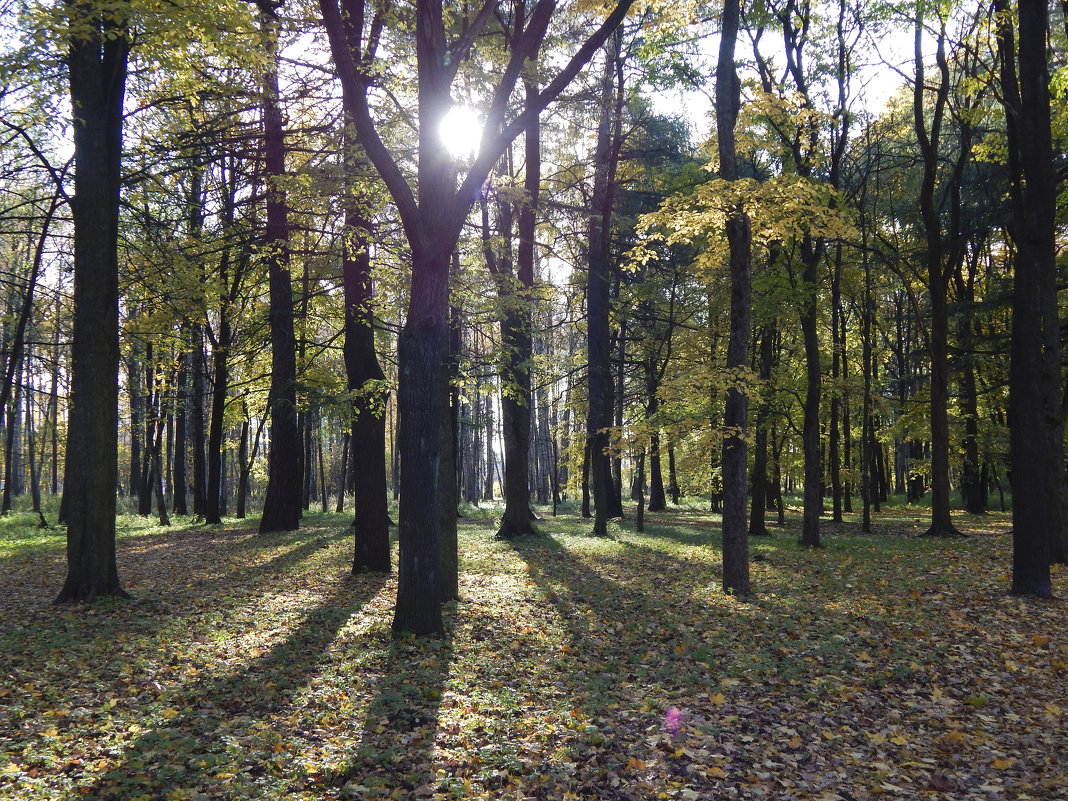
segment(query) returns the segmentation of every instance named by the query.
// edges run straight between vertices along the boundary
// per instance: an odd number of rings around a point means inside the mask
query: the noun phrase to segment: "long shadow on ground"
[[[219,793],[224,787],[226,796],[254,798],[273,792],[284,795],[288,788],[305,781],[297,754],[286,753],[280,744],[291,732],[276,730],[291,723],[281,715],[316,672],[322,657],[348,619],[381,590],[386,578],[367,574],[343,583],[336,592],[311,609],[286,638],[236,671],[193,677],[180,688],[167,708],[159,712],[161,722],[150,724],[125,748],[116,764],[102,776],[85,784],[75,778],[75,788],[66,798],[120,799],[141,796],[160,798],[180,787],[188,797],[194,792]]]

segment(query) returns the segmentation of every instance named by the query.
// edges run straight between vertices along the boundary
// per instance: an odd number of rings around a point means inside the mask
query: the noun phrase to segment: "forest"
[[[561,3],[550,0],[0,0],[0,510],[0,553],[9,585],[0,601],[0,793],[17,798],[692,798],[1066,798],[1067,616],[1054,596],[1068,569],[1067,380],[1062,352],[1068,111],[1068,4],[1029,0],[795,0]]]

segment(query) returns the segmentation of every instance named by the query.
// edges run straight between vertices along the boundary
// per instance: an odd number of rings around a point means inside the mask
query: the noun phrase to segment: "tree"
[[[950,86],[950,72],[945,54],[946,24],[941,20],[937,35],[936,59],[940,78],[929,122],[925,99],[927,90],[923,64],[924,0],[918,0],[915,28],[915,77],[913,101],[914,125],[922,161],[923,173],[918,200],[926,238],[925,258],[931,314],[931,323],[928,341],[931,368],[930,391],[932,522],[926,534],[930,536],[959,535],[951,520],[949,491],[948,358],[948,324],[947,291],[948,277],[943,254],[943,231],[935,203],[935,193],[940,159],[939,144]]]
[[[397,602],[392,631],[441,636],[438,463],[442,457],[441,424],[447,409],[447,389],[442,377],[448,339],[449,261],[463,224],[485,179],[507,146],[525,128],[530,116],[538,113],[566,87],[626,13],[632,0],[622,0],[539,95],[538,101],[507,122],[508,101],[523,68],[536,64],[555,6],[550,0],[539,0],[529,12],[522,2],[513,7],[515,39],[491,96],[478,154],[462,179],[457,181],[457,165],[442,148],[438,130],[452,104],[451,89],[459,70],[498,9],[496,2],[485,2],[451,39],[441,0],[418,0],[414,20],[418,102],[418,149],[414,187],[381,137],[367,94],[375,79],[374,60],[386,22],[385,10],[378,6],[371,15],[365,0],[319,0],[339,77],[355,100],[353,120],[359,141],[394,200],[411,253],[412,275],[408,312],[398,343],[401,471],[400,550]]]
[[[516,268],[512,270],[511,264],[495,258],[490,248],[486,248],[487,264],[494,277],[501,306],[500,319],[503,359],[501,374],[502,386],[501,408],[505,461],[504,489],[505,508],[496,537],[507,539],[537,532],[530,519],[529,460],[532,398],[531,385],[531,366],[533,359],[533,341],[531,305],[534,280],[537,203],[541,177],[540,115],[532,114],[524,132],[524,196],[519,204]],[[536,103],[538,95],[536,80],[525,78],[526,103]],[[510,240],[512,235],[510,222],[512,216],[510,208],[502,218],[509,220],[508,230],[500,232]],[[504,198],[501,211],[512,203]]]
[[[750,221],[740,203],[728,216],[726,222],[731,283],[730,328],[726,366],[730,382],[725,400],[723,453],[721,462],[724,500],[722,517],[723,591],[742,597],[751,594],[746,517],[747,485],[746,442],[748,401],[745,377],[747,373],[751,282],[751,236]],[[724,181],[737,181],[738,173],[734,131],[740,106],[740,86],[734,55],[740,16],[740,0],[724,0],[719,54],[716,73],[716,127],[719,150],[720,176]]]
[[[271,347],[271,379],[270,402],[271,428],[268,461],[268,482],[260,528],[260,533],[295,530],[299,527],[301,512],[301,477],[303,473],[303,455],[297,423],[296,378],[296,348],[293,319],[292,281],[288,267],[288,228],[286,198],[282,180],[285,174],[285,149],[278,83],[278,4],[268,0],[257,0],[267,58],[263,79],[262,117],[264,134],[264,162],[267,187],[265,240],[269,270]]]
[[[1010,380],[1010,444],[1012,461],[1013,529],[1012,595],[1053,596],[1050,569],[1051,544],[1063,542],[1064,524],[1060,502],[1063,491],[1063,424],[1060,418],[1060,331],[1057,300],[1055,248],[1056,195],[1053,163],[1048,66],[1045,56],[1049,28],[1048,5],[1042,0],[1019,0],[1019,48],[1017,53],[1011,8],[1006,0],[996,0],[997,33],[1007,131],[1012,211],[1012,231],[1017,250],[1013,286]]]
[[[343,263],[344,321],[344,354],[349,391],[354,393],[351,444],[353,467],[356,472],[354,533],[355,545],[352,573],[365,571],[390,572],[391,564],[385,458],[385,405],[388,389],[375,349],[370,223],[366,207],[368,203],[364,189],[366,178],[358,167],[365,167],[355,152],[356,143],[349,141],[350,153],[345,200],[345,226]]]
[[[100,4],[86,0],[65,0],[69,43],[67,62],[74,135],[75,193],[71,203],[74,226],[74,303],[70,403],[63,500],[67,532],[67,576],[56,602],[90,601],[99,596],[128,596],[120,585],[116,561],[115,524],[118,459],[117,447],[119,343],[118,320],[118,237],[123,111],[130,39],[127,23],[129,3]]]

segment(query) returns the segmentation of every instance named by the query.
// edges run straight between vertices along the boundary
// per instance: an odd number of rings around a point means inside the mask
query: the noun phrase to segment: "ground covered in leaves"
[[[393,641],[389,633],[396,578],[349,574],[351,535],[342,517],[313,518],[298,534],[262,537],[247,527],[152,529],[126,519],[120,545],[120,574],[135,600],[72,608],[49,605],[64,577],[62,536],[9,522],[0,532],[0,797],[7,799],[513,799],[1067,799],[1068,791],[1068,605],[1007,596],[1011,538],[1005,516],[957,519],[969,538],[936,542],[914,536],[925,522],[914,511],[883,517],[877,535],[863,536],[855,523],[826,528],[825,548],[803,551],[790,527],[752,545],[755,597],[741,602],[720,592],[717,522],[706,513],[685,510],[650,516],[644,535],[624,521],[607,540],[588,537],[589,522],[568,515],[542,520],[543,537],[510,544],[493,541],[491,515],[461,521],[462,600],[446,608],[447,640]],[[1068,593],[1068,570],[1055,571],[1055,589]]]

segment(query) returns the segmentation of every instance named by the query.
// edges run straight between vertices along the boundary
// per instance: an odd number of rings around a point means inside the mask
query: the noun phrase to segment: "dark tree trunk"
[[[139,499],[139,510],[142,505],[141,500],[143,492],[142,483],[143,464],[142,445],[142,432],[144,424],[144,390],[141,374],[144,367],[144,355],[138,341],[135,338],[131,344],[131,358],[126,362],[130,419],[130,454],[128,492],[131,497]]]
[[[840,425],[842,398],[840,383],[841,360],[845,342],[839,338],[841,310],[841,285],[842,245],[838,244],[835,250],[835,257],[831,272],[831,292],[832,336],[831,345],[832,351],[829,438],[829,452],[828,456],[831,480],[832,502],[832,522],[843,522],[843,492],[841,474],[841,440]]]
[[[177,356],[176,387],[176,400],[174,422],[173,479],[173,510],[176,515],[188,515],[187,504],[187,423],[186,407],[188,396],[187,384],[188,380],[188,356],[185,350],[181,349]]]
[[[192,382],[190,400],[191,434],[193,477],[193,515],[203,516],[207,506],[206,494],[207,482],[206,455],[205,457],[206,443],[204,421],[204,411],[206,356],[204,350],[203,329],[200,324],[195,324],[191,328],[193,342],[191,351],[192,367]]]
[[[669,441],[668,452],[669,473],[668,490],[673,506],[678,506],[680,493],[677,478],[674,443]]]
[[[1010,363],[1010,451],[1012,460],[1013,526],[1012,595],[1053,596],[1050,561],[1065,532],[1060,500],[1063,489],[1062,424],[1060,420],[1060,356],[1057,306],[1055,245],[1056,191],[1046,50],[1049,29],[1048,4],[1036,0],[1019,2],[1019,49],[1017,54],[1010,10],[1005,0],[996,0],[995,7],[999,12],[998,45],[1002,66],[1002,90],[1006,110],[1013,223],[1012,232],[1016,245]]]
[[[822,483],[820,427],[820,405],[822,372],[818,333],[818,294],[817,289],[819,253],[814,243],[806,237],[802,245],[802,260],[804,264],[803,282],[806,288],[800,318],[805,355],[806,373],[806,393],[802,434],[804,457],[803,515],[801,544],[807,547],[821,547],[819,520],[822,504]]]
[[[591,443],[587,437],[583,452],[583,459],[581,485],[581,492],[582,496],[581,505],[581,515],[584,519],[592,517],[591,508],[591,489],[590,485],[591,457]]]
[[[258,0],[261,14],[261,25],[267,50],[267,66],[264,78],[262,105],[265,151],[265,173],[268,184],[266,205],[267,219],[265,238],[268,245],[270,320],[272,355],[271,383],[269,395],[271,428],[268,462],[268,479],[260,528],[261,533],[296,530],[300,525],[301,509],[302,450],[297,423],[296,382],[296,363],[292,285],[288,264],[288,230],[286,196],[280,184],[285,174],[285,154],[282,116],[279,104],[277,47],[279,26],[276,7],[267,0]]]
[[[586,301],[587,305],[588,403],[587,433],[594,518],[593,536],[607,536],[607,522],[611,514],[611,465],[608,453],[610,442],[608,430],[612,423],[612,385],[609,322],[610,261],[609,256],[613,169],[610,135],[613,117],[613,75],[621,46],[621,36],[617,31],[607,54],[601,89],[601,107],[596,148],[594,158],[595,169],[591,209]]]
[[[228,301],[224,298],[220,308],[218,329],[213,350],[213,372],[212,393],[207,444],[207,491],[204,515],[206,524],[221,524],[220,502],[222,486],[222,454],[224,435],[224,417],[229,388],[229,370],[228,359],[232,334]],[[227,267],[228,257],[225,253],[222,258],[221,275],[225,286],[229,273]]]
[[[502,423],[505,457],[505,509],[496,535],[498,539],[509,539],[538,532],[531,522],[529,462],[532,399],[530,366],[533,360],[532,313],[529,294],[534,284],[536,217],[541,170],[539,117],[534,115],[525,130],[525,154],[524,197],[519,209],[518,242],[514,275],[511,265],[512,214],[510,201],[501,200],[499,234],[506,244],[500,258],[496,258],[488,239],[489,229],[485,206],[483,230],[487,263],[494,275],[501,307],[500,329],[505,360],[501,369],[502,391],[501,395]],[[525,89],[528,104],[537,100],[537,84],[527,80]]]
[[[749,536],[770,536],[766,522],[766,514],[768,507],[768,437],[767,420],[770,409],[768,395],[771,390],[771,376],[775,327],[774,323],[763,326],[760,342],[760,356],[759,375],[762,393],[755,423],[754,464],[751,481],[752,493],[750,511]]]
[[[635,479],[636,495],[635,530],[640,533],[644,531],[644,513],[645,499],[644,494],[645,472],[645,463],[646,453],[644,448],[640,450],[637,461],[636,480]]]
[[[46,526],[41,507],[40,472],[43,463],[39,466],[36,460],[36,426],[33,415],[31,394],[27,392],[26,397],[25,420],[25,428],[27,437],[28,459],[30,472],[32,511],[38,514],[40,519],[42,528]]]
[[[649,512],[662,511],[666,508],[666,498],[662,470],[660,447],[660,432],[655,430],[650,434],[649,461],[649,499],[647,508]]]
[[[118,479],[118,379],[119,359],[118,312],[118,231],[123,108],[129,41],[124,21],[111,12],[98,17],[72,20],[68,65],[74,136],[75,196],[71,202],[74,225],[74,309],[70,398],[63,504],[67,529],[67,576],[56,602],[90,601],[104,595],[126,596],[118,578],[115,541],[116,488]],[[64,4],[71,17],[78,18],[87,6],[71,1]]]
[[[494,451],[493,447],[495,427],[493,414],[492,397],[487,396],[484,408],[485,432],[485,478],[482,496],[482,501],[492,501],[494,496]]]
[[[23,382],[20,369],[15,373],[15,389],[7,417],[4,469],[4,484],[0,506],[0,513],[6,514],[11,508],[11,502],[12,492],[16,489],[22,467],[17,449],[21,434],[20,415],[23,392]]]
[[[438,512],[440,536],[440,598],[443,603],[459,598],[458,514],[457,473],[457,458],[456,447],[459,424],[459,391],[455,380],[459,367],[458,360],[461,348],[460,310],[454,306],[449,309],[449,349],[446,355],[446,368],[442,374],[447,403],[441,425],[442,458],[439,463],[439,484],[440,494]],[[459,271],[459,250],[454,250],[451,261],[453,273]]]
[[[344,511],[345,497],[348,485],[349,460],[349,452],[351,437],[351,433],[347,432],[343,434],[341,460],[338,473],[337,500],[335,511],[338,515]]]
[[[748,398],[746,387],[736,385],[728,387],[724,408],[724,436],[721,464],[723,483],[722,541],[723,559],[722,587],[725,592],[740,597],[751,595],[746,511],[747,495],[747,450],[746,445]],[[726,364],[728,373],[735,373],[739,382],[749,363],[748,355],[751,279],[751,234],[749,217],[740,207],[729,213],[726,224],[731,282],[730,325]],[[740,86],[735,63],[735,48],[740,16],[740,0],[725,0],[716,74],[716,125],[719,148],[720,174],[725,181],[735,181],[738,177],[734,131],[740,106]]]
[[[238,447],[238,463],[240,467],[237,484],[235,517],[243,520],[246,516],[246,506],[248,475],[243,467],[248,461],[250,425],[246,409],[241,425],[241,430]]]
[[[923,174],[920,190],[919,203],[926,236],[926,265],[931,318],[929,340],[930,361],[931,477],[932,522],[926,536],[944,536],[959,535],[952,522],[950,507],[949,465],[948,382],[948,305],[941,225],[934,198],[938,174],[940,132],[949,91],[949,69],[945,57],[945,35],[943,30],[938,38],[937,60],[940,76],[929,132],[922,53],[924,24],[921,13],[917,19],[915,31],[916,78],[914,96],[914,126],[923,162]]]
[[[351,177],[349,205],[346,211],[346,235],[343,265],[343,282],[345,302],[345,330],[344,351],[349,390],[355,394],[350,451],[353,468],[357,473],[354,491],[354,554],[352,571],[390,572],[391,558],[385,452],[386,401],[390,392],[375,349],[375,322],[373,310],[372,265],[370,255],[370,223],[362,209],[361,198],[357,193],[360,177],[355,156],[350,163]],[[346,483],[343,479],[340,498]]]
[[[163,487],[163,477],[161,452],[162,448],[164,420],[160,420],[157,424],[151,455],[151,483],[155,497],[160,526],[170,526],[170,520],[167,512],[166,503]]]
[[[458,65],[465,60],[495,8],[488,4],[477,17],[468,18],[458,39],[450,43],[441,3],[417,2],[414,43],[418,66],[418,186],[414,189],[379,135],[366,95],[371,78],[364,67],[372,60],[386,20],[379,11],[366,20],[367,4],[359,0],[346,1],[344,15],[336,0],[319,0],[343,90],[352,96],[357,136],[393,198],[411,249],[412,275],[408,313],[398,341],[399,390],[399,447],[402,459],[399,532],[400,546],[397,599],[392,629],[397,634],[443,636],[438,517],[440,506],[441,423],[448,403],[443,371],[448,332],[449,286],[449,258],[479,190],[494,165],[527,121],[521,118],[504,125],[508,99],[525,64],[536,59],[555,7],[551,2],[539,2],[532,10],[528,25],[521,5],[513,19],[517,31],[497,88],[479,152],[457,188],[457,168],[440,144],[438,125],[452,105],[451,88]],[[537,112],[557,96],[627,13],[629,2],[623,0],[539,96]]]

